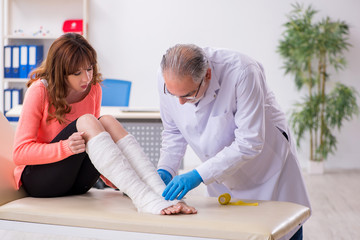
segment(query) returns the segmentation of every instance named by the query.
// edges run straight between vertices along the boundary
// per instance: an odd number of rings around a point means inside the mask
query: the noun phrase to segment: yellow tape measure
[[[227,193],[220,195],[218,198],[218,202],[222,205],[232,205],[249,206],[258,206],[258,204],[257,202],[253,203],[247,203],[240,200],[236,202],[230,202],[231,198],[230,194],[228,193]]]

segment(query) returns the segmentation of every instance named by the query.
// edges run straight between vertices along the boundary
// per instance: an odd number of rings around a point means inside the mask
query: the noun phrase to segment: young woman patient
[[[128,195],[132,200],[139,212],[158,214],[174,214],[179,213],[192,214],[197,212],[195,208],[188,206],[183,202],[166,201],[161,195],[164,189],[165,185],[138,143],[132,135],[128,133],[114,117],[107,115],[100,117],[101,95],[101,76],[98,72],[96,51],[80,34],[69,33],[63,35],[54,41],[50,48],[46,59],[41,66],[31,73],[31,78],[27,84],[28,88],[24,99],[22,111],[16,131],[13,158],[17,166],[15,170],[15,178],[18,188],[22,185],[25,191],[32,197],[55,197],[87,193],[101,175],[108,185],[115,186]]]

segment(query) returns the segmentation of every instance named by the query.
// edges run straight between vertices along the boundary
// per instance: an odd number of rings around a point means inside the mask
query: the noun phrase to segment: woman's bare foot
[[[195,207],[189,206],[184,202],[180,202],[175,206],[180,205],[181,207],[181,213],[186,214],[196,214],[197,212],[198,211],[194,208]]]
[[[169,215],[182,213],[183,214],[196,214],[197,212],[197,210],[193,207],[189,206],[185,203],[184,202],[180,202],[175,205],[169,207],[162,210],[161,213],[163,215]]]

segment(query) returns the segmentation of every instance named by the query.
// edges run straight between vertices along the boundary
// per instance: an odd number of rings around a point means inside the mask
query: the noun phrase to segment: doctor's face
[[[190,103],[195,104],[204,96],[210,80],[211,78],[211,71],[212,70],[208,69],[207,73],[199,83],[195,83],[191,76],[180,77],[170,71],[168,71],[163,74],[165,82],[164,85],[164,93],[178,98],[180,104]]]

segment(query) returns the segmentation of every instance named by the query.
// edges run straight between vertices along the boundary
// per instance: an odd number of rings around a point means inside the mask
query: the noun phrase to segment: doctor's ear
[[[207,82],[211,80],[211,68],[208,68],[205,76],[205,81]]]

